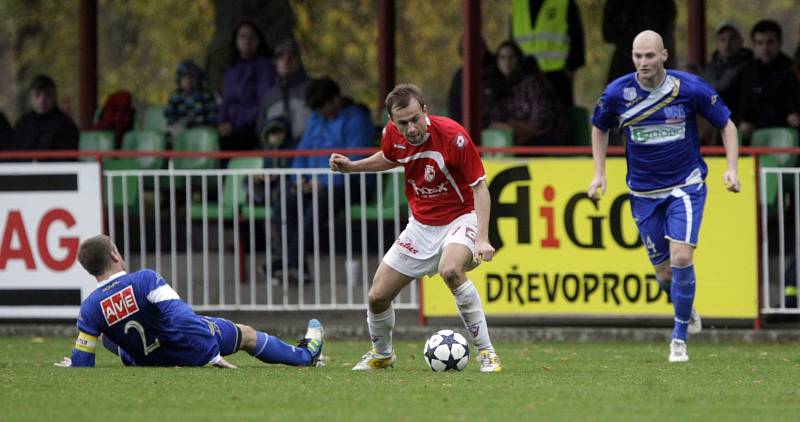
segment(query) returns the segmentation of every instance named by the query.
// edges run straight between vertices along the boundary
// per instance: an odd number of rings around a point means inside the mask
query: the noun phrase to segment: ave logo
[[[129,286],[124,289],[108,297],[101,301],[101,308],[106,322],[109,327],[139,311],[138,305],[132,290],[132,286]]]
[[[0,244],[0,270],[5,270],[9,262],[15,260],[21,260],[27,270],[37,270],[36,260],[34,258],[34,249],[38,254],[44,266],[53,271],[66,271],[73,265],[76,259],[79,245],[79,236],[61,236],[58,240],[58,247],[67,254],[60,258],[63,253],[55,253],[49,248],[47,240],[51,230],[58,226],[62,226],[69,229],[76,225],[75,217],[67,210],[62,208],[55,208],[45,212],[38,223],[34,238],[29,237],[21,210],[9,210],[6,216],[0,215],[0,230],[2,237]]]

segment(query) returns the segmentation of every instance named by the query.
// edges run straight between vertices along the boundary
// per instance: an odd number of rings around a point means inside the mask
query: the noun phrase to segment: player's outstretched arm
[[[729,119],[726,125],[722,130],[722,138],[726,153],[727,165],[723,181],[728,191],[733,192],[740,192],[740,183],[738,177],[738,142],[737,129],[733,122]]]
[[[59,362],[54,363],[54,366],[61,367],[91,367],[95,366],[95,353],[97,337],[80,331],[74,347],[72,350],[72,358],[65,357]]]
[[[490,214],[491,201],[489,192],[484,178],[482,179],[472,187],[474,196],[474,207],[476,212],[477,222],[477,232],[475,242],[476,247],[474,259],[478,262],[485,261],[492,261],[495,250],[490,243],[488,237],[488,229]]]
[[[389,161],[384,156],[382,151],[379,151],[374,154],[361,160],[352,161],[347,157],[341,154],[333,153],[329,159],[329,163],[331,171],[344,173],[357,172],[375,172],[388,170],[401,165]]]
[[[591,135],[592,141],[592,152],[594,164],[594,177],[590,184],[588,191],[588,196],[594,200],[599,200],[605,192],[606,188],[606,181],[605,168],[608,146],[608,132],[593,126]]]

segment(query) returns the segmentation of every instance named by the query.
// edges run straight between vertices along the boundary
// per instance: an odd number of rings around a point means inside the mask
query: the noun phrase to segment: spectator
[[[512,5],[512,31],[515,40],[521,48],[525,56],[534,56],[541,70],[554,88],[564,108],[568,109],[574,104],[573,87],[573,73],[585,64],[585,39],[579,8],[574,0],[547,1],[543,0],[515,0]]]
[[[512,40],[507,40],[500,45],[496,52],[497,68],[491,84],[491,127],[513,131],[514,145],[563,145],[563,126],[561,122],[561,104],[546,78],[541,73],[529,74],[523,70],[522,63],[524,58],[521,48]]]
[[[163,112],[167,122],[167,131],[174,134],[185,128],[190,128],[196,126],[215,126],[217,122],[217,115],[218,109],[215,96],[206,86],[205,75],[201,68],[191,60],[184,60],[179,64],[176,74],[176,88],[172,93]]]
[[[126,90],[118,90],[109,95],[101,108],[99,116],[96,116],[96,121],[88,128],[89,130],[114,131],[116,147],[120,149],[125,133],[133,128],[134,116],[135,115],[131,93]]]
[[[339,85],[328,77],[311,81],[306,96],[306,104],[313,111],[307,127],[297,147],[297,150],[359,148],[367,148],[373,146],[374,128],[368,108],[342,96]],[[297,279],[299,235],[291,235],[298,233],[297,191],[294,179],[287,190],[290,194],[286,201],[287,207],[286,222],[291,231],[287,240],[289,277]],[[315,211],[311,205],[314,192],[314,179],[305,175],[301,183],[304,207],[302,223],[305,247],[310,251],[313,247],[313,240]],[[317,181],[318,214],[320,224],[326,223],[328,214],[328,176],[318,176]],[[292,162],[292,168],[328,168],[328,155],[323,156],[297,157]],[[344,197],[345,176],[336,174],[333,178],[333,210],[339,210],[345,207]],[[359,198],[358,183],[353,183],[351,191],[351,198]],[[281,264],[275,266],[277,279],[281,277]],[[322,233],[327,231],[317,227],[316,231]]]
[[[725,22],[716,27],[716,41],[717,49],[713,54],[711,60],[704,68],[702,75],[717,92],[732,112],[732,120],[737,123],[739,119],[739,77],[743,69],[752,58],[752,50],[743,47],[743,41],[740,31],[733,22]]]
[[[795,74],[798,80],[800,81],[800,43],[798,43],[798,46],[795,51],[794,56],[794,68]]]
[[[254,149],[258,145],[255,129],[259,106],[275,79],[274,65],[269,57],[263,34],[254,23],[246,21],[240,24],[234,32],[231,42],[231,64],[224,74],[223,81],[222,103],[220,107],[218,129],[221,139],[221,148],[225,150],[241,150]]]
[[[605,5],[603,16],[602,32],[604,41],[614,44],[615,48],[611,59],[607,81],[609,83],[621,76],[636,71],[631,59],[632,55],[631,49],[634,37],[644,30],[652,30],[660,34],[663,38],[665,47],[669,53],[665,67],[670,68],[675,68],[675,59],[677,55],[674,49],[675,20],[677,15],[677,8],[674,0],[608,0]]]
[[[9,122],[4,114],[0,111],[0,151],[10,148],[13,143],[13,130]]]
[[[259,137],[268,149],[290,149],[294,148],[305,130],[311,111],[305,102],[306,91],[310,81],[302,64],[298,45],[294,40],[288,39],[278,44],[275,50],[275,56],[277,76],[277,83],[268,91],[260,108],[257,126]],[[270,163],[265,162],[265,167],[271,167]]]
[[[46,75],[37,75],[30,86],[30,100],[31,110],[19,118],[15,125],[15,134],[13,146],[9,149],[18,150],[77,150],[79,145],[79,132],[77,127],[70,117],[60,110],[57,104],[57,91],[53,79]],[[62,158],[57,161],[64,161]]]
[[[481,37],[481,43],[483,62],[482,76],[483,82],[483,94],[482,107],[483,111],[482,122],[484,127],[488,127],[490,121],[489,108],[491,99],[488,95],[490,91],[489,84],[490,80],[496,61],[495,57],[489,50],[484,39]],[[462,100],[463,78],[463,72],[464,68],[462,65],[455,73],[452,79],[448,96],[448,111],[449,117],[459,123],[463,124],[463,104]],[[463,34],[458,45],[459,57],[463,57]]]
[[[778,127],[788,126],[796,128],[800,125],[800,106],[800,87],[792,69],[792,60],[781,51],[782,34],[780,24],[771,20],[763,20],[756,23],[750,32],[754,51],[754,59],[742,71],[739,104],[740,117],[739,129],[747,146],[755,128]]]

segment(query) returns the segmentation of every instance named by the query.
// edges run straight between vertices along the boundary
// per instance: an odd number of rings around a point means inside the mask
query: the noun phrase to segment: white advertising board
[[[33,318],[77,318],[80,302],[96,287],[96,281],[81,266],[77,260],[79,242],[89,237],[102,233],[102,218],[99,164],[93,163],[50,163],[0,164],[0,318],[28,319]]]

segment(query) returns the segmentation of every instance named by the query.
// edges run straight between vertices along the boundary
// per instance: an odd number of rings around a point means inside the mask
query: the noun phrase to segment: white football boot
[[[676,339],[672,339],[670,346],[670,353],[667,360],[671,363],[677,363],[688,362],[689,358],[687,351],[687,346],[685,342],[681,340]]]
[[[486,373],[499,372],[502,370],[501,362],[495,351],[491,349],[484,349],[479,352],[478,357],[480,364],[480,372]]]
[[[381,354],[372,349],[363,355],[361,359],[352,369],[354,371],[368,371],[389,368],[393,368],[396,358],[394,351],[388,354]]]
[[[692,335],[700,333],[702,330],[702,321],[700,316],[696,309],[692,308],[690,320],[687,328],[687,332]]]

